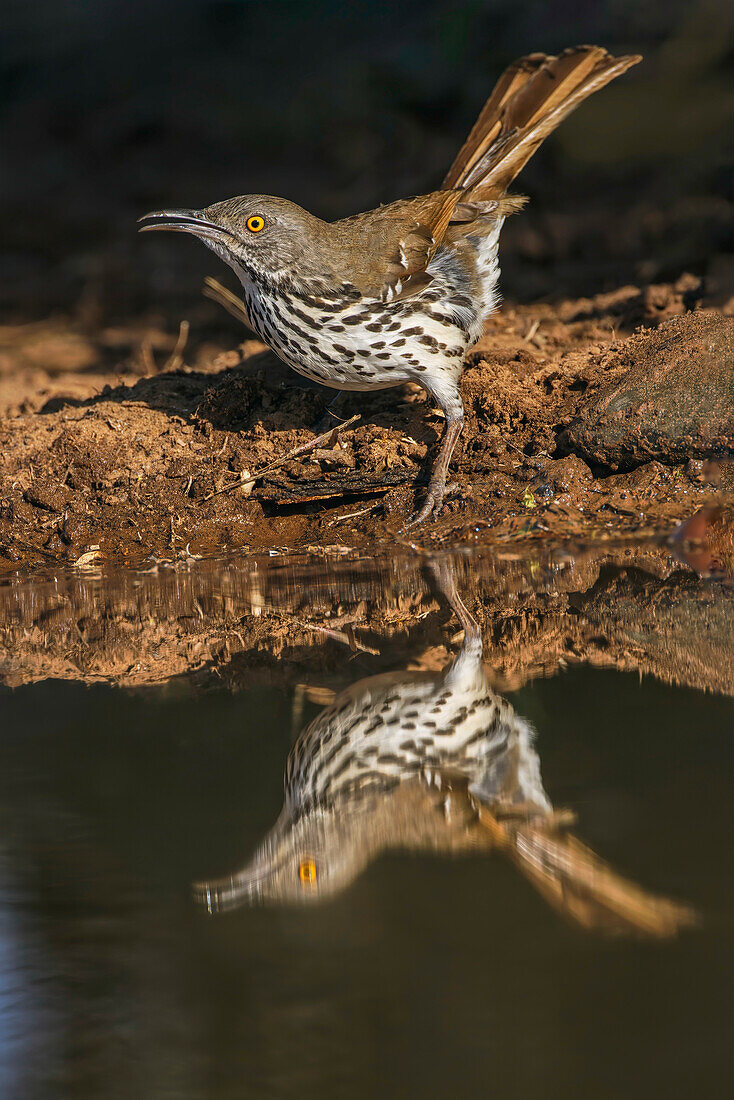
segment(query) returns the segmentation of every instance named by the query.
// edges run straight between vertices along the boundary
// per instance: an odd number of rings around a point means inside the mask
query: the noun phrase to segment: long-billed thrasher
[[[231,267],[242,281],[247,316],[254,331],[280,358],[302,375],[339,390],[368,391],[414,382],[423,387],[444,412],[447,426],[425,499],[413,522],[423,521],[442,507],[450,459],[463,425],[464,414],[459,385],[465,355],[482,334],[483,323],[498,306],[498,239],[505,217],[523,206],[523,199],[506,195],[510,184],[547,135],[587,97],[640,61],[639,55],[615,58],[598,46],[580,46],[551,57],[537,52],[513,63],[501,77],[438,191],[385,205],[329,224],[286,199],[263,195],[241,196],[202,208],[155,211],[142,218],[142,230],[173,230],[196,235]]]

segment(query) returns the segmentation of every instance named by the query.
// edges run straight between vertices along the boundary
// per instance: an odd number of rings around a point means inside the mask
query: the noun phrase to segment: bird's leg
[[[452,684],[456,689],[459,685],[483,676],[481,664],[483,652],[482,636],[479,624],[463,602],[458,592],[456,575],[457,571],[455,558],[450,556],[436,556],[427,561],[426,568],[431,576],[438,591],[449,604],[464,630],[464,637],[460,651],[450,666],[446,668],[442,674],[447,685]]]
[[[456,577],[456,560],[451,557],[439,557],[430,559],[426,564],[426,568],[432,577],[437,588],[446,600],[461,624],[465,634],[465,643],[462,648],[477,651],[480,658],[482,653],[482,640],[480,628],[475,618],[469,611],[458,593]]]
[[[454,393],[447,395],[433,394],[446,416],[446,424],[439,454],[434,466],[429,482],[427,494],[421,509],[412,517],[407,526],[412,526],[423,522],[433,514],[437,514],[440,510],[445,496],[448,471],[451,457],[464,425],[464,413],[462,401],[457,387]]]

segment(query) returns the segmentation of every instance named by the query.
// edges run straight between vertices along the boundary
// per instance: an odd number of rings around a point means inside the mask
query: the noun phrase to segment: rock
[[[669,464],[697,458],[721,457],[734,454],[734,319],[707,311],[671,319],[652,332],[639,333],[623,344],[611,368],[628,368],[620,379],[589,396],[576,417],[559,438],[559,454],[577,453],[593,464],[615,470],[631,469],[654,458]]]

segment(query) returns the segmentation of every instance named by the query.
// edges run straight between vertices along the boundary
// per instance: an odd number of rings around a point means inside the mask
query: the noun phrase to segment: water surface
[[[5,1098],[355,1096],[643,1097],[721,1095],[730,1079],[734,962],[731,805],[734,776],[733,586],[727,577],[702,575],[653,544],[612,549],[417,559],[308,561],[285,558],[152,565],[146,573],[62,573],[34,579],[8,578],[0,588],[0,708],[0,1094]]]

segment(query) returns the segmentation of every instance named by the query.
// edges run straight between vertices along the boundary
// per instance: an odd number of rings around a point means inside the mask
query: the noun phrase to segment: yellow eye
[[[259,215],[255,215],[248,218],[246,224],[247,228],[252,232],[257,233],[263,229],[265,224],[263,217]]]
[[[299,878],[301,883],[304,887],[315,886],[317,878],[317,872],[316,865],[313,859],[308,858],[301,861],[299,867]]]

